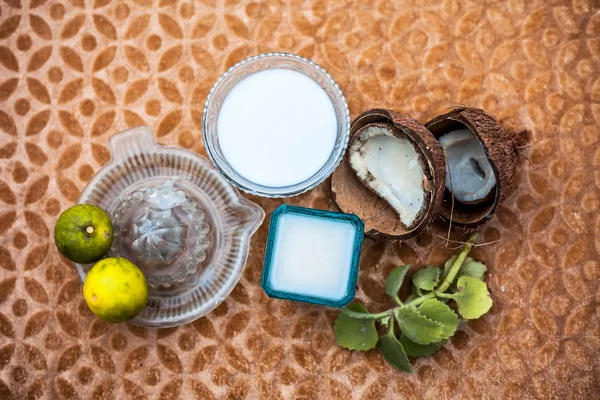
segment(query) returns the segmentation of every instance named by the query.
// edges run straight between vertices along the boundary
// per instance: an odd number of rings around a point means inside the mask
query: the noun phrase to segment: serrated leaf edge
[[[445,336],[447,335],[442,334],[440,338],[440,341],[448,339],[453,336],[456,332],[456,330],[460,324],[460,316],[446,304],[441,301],[439,300],[441,299],[431,298],[433,299],[428,299],[427,301],[422,303],[420,306],[424,304],[428,301],[430,301],[434,300],[439,302],[448,308],[456,318],[457,320],[457,325],[455,328],[454,332],[449,335]],[[435,320],[431,320],[436,323],[437,323],[442,326],[442,328],[445,323],[439,322]],[[425,316],[424,316],[427,320],[429,318]],[[444,329],[441,331],[444,332]],[[418,307],[417,310],[418,312]]]
[[[398,339],[398,340],[402,345],[405,352],[408,357],[417,358],[430,357],[442,348],[445,343],[446,339],[439,342],[431,343],[427,345],[423,345],[410,341],[411,340],[406,337],[406,335],[401,335]],[[419,346],[438,346],[436,350],[432,353],[428,355],[417,355],[409,354],[409,352],[405,346],[402,342],[403,338],[409,341],[413,344]]]
[[[487,314],[493,305],[493,299],[489,290],[489,288],[485,282],[475,277],[469,276],[461,276],[456,282],[458,288],[458,282],[462,279],[467,279],[482,283],[486,290],[486,296],[490,299],[491,303],[489,308],[478,316],[472,318],[468,318],[464,316],[460,309],[460,305],[456,298],[458,296],[460,296],[460,292],[457,292],[451,296],[456,301],[458,308],[459,315],[463,318],[469,320],[474,320],[480,318],[484,315]]]
[[[378,340],[378,347],[381,354],[385,361],[396,369],[409,373],[413,373],[413,369],[405,349],[399,339],[392,335],[387,334],[380,337],[381,339],[387,336],[392,339],[390,340],[395,340],[402,352],[408,364],[406,369],[397,366],[388,360],[384,352],[381,348],[381,342],[382,341]]]
[[[388,275],[384,281],[384,289],[385,293],[392,297],[397,296],[397,294],[403,283],[407,273],[410,269],[412,267],[409,263],[404,265],[400,265],[394,268]],[[393,273],[400,268],[404,269],[403,273],[401,274],[401,278],[399,284],[394,288],[396,293],[392,293],[388,292],[388,280]]]
[[[466,257],[458,273],[457,272],[456,280],[462,276],[470,276],[477,279],[481,281],[485,281],[485,274],[488,272],[488,268],[486,264],[481,261],[475,259],[471,257]],[[483,265],[484,269],[485,269],[482,277],[481,278],[471,275],[466,275],[462,273],[466,266],[472,262]]]
[[[440,282],[440,279],[443,274],[442,269],[438,267],[431,265],[430,265],[416,271],[411,280],[412,285],[416,287],[416,285],[414,285],[414,280],[415,276],[418,272],[423,270],[427,268],[433,268],[438,271],[437,272],[437,277],[435,281],[432,289],[420,288],[417,287],[417,289],[420,289],[428,291],[433,291],[437,287]]]
[[[409,309],[409,308],[415,311],[422,317],[428,321],[436,324],[441,325],[437,321],[429,319],[429,318],[419,312],[417,308],[411,305],[406,305],[408,306],[400,307],[397,309],[399,310],[403,308],[405,309]],[[395,312],[394,313],[395,315]]]
[[[413,309],[416,313],[424,319],[441,327],[442,327],[442,324],[434,320],[432,320],[420,313],[416,307],[410,306],[403,306],[405,307],[400,307],[396,310],[394,312],[394,316],[397,322],[399,323],[397,316],[397,313],[400,309],[405,308],[409,308]],[[445,339],[443,339],[441,335],[438,339],[432,342],[426,344],[436,343]],[[423,344],[421,343],[420,343],[414,342],[418,344]]]

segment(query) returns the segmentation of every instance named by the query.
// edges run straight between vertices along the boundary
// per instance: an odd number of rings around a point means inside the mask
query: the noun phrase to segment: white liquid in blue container
[[[340,300],[346,295],[353,257],[356,232],[356,227],[350,222],[315,217],[290,213],[286,213],[279,218],[271,267],[270,282],[272,289],[283,292],[319,297],[334,300]]]

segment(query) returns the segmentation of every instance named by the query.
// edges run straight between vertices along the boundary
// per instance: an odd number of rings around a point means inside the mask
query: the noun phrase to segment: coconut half
[[[486,201],[493,193],[496,182],[495,175],[482,145],[475,135],[469,129],[465,128],[452,131],[441,136],[439,141],[446,154],[446,189],[450,191],[459,202],[467,204],[474,204]]]
[[[454,225],[470,228],[477,228],[490,220],[513,186],[517,156],[516,142],[498,123],[494,118],[483,110],[465,107],[459,107],[424,124],[440,142],[445,151],[446,163],[446,177],[444,198],[440,210],[440,215]]]
[[[360,180],[378,195],[389,203],[397,212],[402,223],[408,227],[412,226],[420,213],[428,193],[424,189],[424,183],[423,168],[420,164],[419,155],[411,141],[407,138],[395,136],[392,125],[380,124],[370,124],[363,127],[358,133],[349,150],[349,159],[350,165]]]
[[[360,217],[365,225],[365,231],[370,237],[381,238],[404,239],[418,235],[438,213],[444,189],[445,172],[443,151],[439,143],[427,129],[414,119],[390,110],[372,109],[362,114],[353,121],[351,128],[351,140],[346,159],[334,173],[332,179],[332,193],[335,201],[344,212],[353,213]]]

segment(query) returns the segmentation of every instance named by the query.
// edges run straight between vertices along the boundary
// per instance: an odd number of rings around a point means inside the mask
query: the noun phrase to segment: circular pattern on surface
[[[64,135],[60,132],[55,130],[49,131],[47,136],[46,141],[48,145],[51,149],[56,149],[62,145]]]
[[[156,51],[160,48],[162,44],[162,40],[160,36],[154,34],[147,36],[146,43],[146,48],[151,51]]]
[[[82,39],[81,43],[82,49],[89,52],[94,50],[97,46],[97,42],[95,37],[91,35],[85,35]]]
[[[62,70],[58,67],[51,67],[48,71],[48,78],[51,83],[58,83],[62,80],[63,76],[63,74]]]
[[[115,6],[115,17],[119,20],[123,20],[127,18],[130,14],[130,9],[129,7],[126,3],[122,2],[124,3],[120,3]]]
[[[15,112],[20,116],[23,116],[27,114],[31,107],[30,103],[27,99],[21,98],[16,101],[14,107]]]
[[[0,398],[98,398],[212,399],[231,398],[366,400],[385,398],[427,399],[432,398],[593,398],[599,391],[600,312],[597,305],[600,277],[600,220],[597,200],[600,196],[600,125],[598,11],[595,1],[424,1],[322,2],[147,0],[42,1],[8,0],[0,3],[1,46],[0,181],[0,282],[4,299],[0,304],[0,356],[2,367]],[[498,216],[482,231],[483,241],[500,241],[478,248],[475,254],[488,263],[495,311],[482,320],[463,325],[439,356],[416,361],[414,375],[395,372],[375,353],[350,353],[334,345],[332,332],[333,310],[314,308],[266,298],[259,287],[268,222],[254,236],[244,275],[229,298],[206,317],[170,333],[128,325],[110,326],[94,318],[80,301],[81,284],[71,264],[64,261],[52,246],[52,230],[59,212],[74,204],[92,174],[109,161],[108,140],[115,131],[148,124],[161,142],[203,152],[200,112],[212,83],[231,65],[258,52],[280,50],[296,52],[322,65],[338,82],[347,98],[353,117],[373,106],[395,108],[425,122],[455,103],[485,108],[509,128],[531,130],[532,143],[520,152],[534,161],[537,171],[521,155],[518,186]],[[366,241],[358,287],[359,299],[374,311],[387,308],[376,291],[389,269],[401,263],[425,265],[442,261],[451,252],[434,233],[398,245]],[[327,183],[308,193],[289,199],[292,204],[332,209]],[[13,165],[19,160],[28,177],[20,183],[13,181]],[[269,213],[281,203],[277,200],[253,198]],[[188,351],[180,350],[180,337],[194,336],[196,345]],[[95,103],[93,114],[81,114],[80,103],[87,98]],[[146,104],[153,99],[161,104],[157,115],[146,114]],[[570,311],[557,316],[550,305],[567,303]],[[553,207],[553,218],[544,225],[539,211]],[[26,301],[26,314],[17,318],[12,307]],[[95,37],[96,47],[84,51],[83,42],[88,35]],[[27,51],[17,47],[20,35],[32,40]],[[583,185],[568,181],[575,175],[588,176]],[[126,70],[116,81],[112,72],[120,67]],[[189,66],[194,72],[191,81],[184,72]]]
[[[20,35],[17,39],[17,48],[22,51],[26,51],[30,49],[32,45],[32,40],[30,36],[26,34],[22,34],[24,35]]]
[[[161,103],[156,99],[152,99],[145,103],[145,110],[148,115],[155,116],[159,114],[161,110]]]
[[[121,84],[128,80],[129,74],[127,68],[121,66],[114,69],[112,75],[113,81],[118,84]]]
[[[94,375],[94,371],[92,368],[88,367],[83,367],[78,371],[77,375],[77,379],[82,385],[86,385],[92,382]]]
[[[218,34],[220,35],[217,35],[213,38],[212,43],[215,49],[221,51],[225,50],[227,48],[229,41],[227,38],[227,36],[223,34]]]
[[[160,382],[161,374],[160,370],[159,370],[155,368],[151,368],[151,369],[146,370],[144,374],[143,375],[144,381],[147,385],[154,386],[155,386]]]
[[[125,334],[121,333],[116,333],[112,335],[110,340],[111,348],[116,351],[122,351],[126,349],[127,345],[127,337]]]
[[[90,99],[83,99],[79,105],[79,109],[82,115],[86,116],[90,117],[89,116],[93,114],[95,107],[95,106],[94,102]]]
[[[50,6],[50,15],[52,19],[56,20],[60,20],[64,17],[65,11],[65,9],[63,5],[59,3],[55,3]]]
[[[46,336],[44,340],[46,350],[57,350],[61,345],[62,341],[59,335],[55,333],[51,332],[46,335]]]
[[[81,181],[86,182],[90,181],[93,176],[95,172],[93,168],[88,164],[84,164],[79,167],[78,174],[78,176]]]
[[[13,165],[12,166],[12,178],[14,182],[19,184],[23,183],[27,180],[29,176],[29,172],[21,161],[15,161]]]
[[[28,240],[26,234],[22,232],[17,232],[14,237],[13,240],[13,245],[18,249],[22,249],[27,246]]]
[[[194,71],[190,66],[186,65],[184,65],[179,71],[179,78],[182,82],[186,83],[191,82],[194,78]]]
[[[194,13],[195,12],[193,3],[183,3],[180,7],[180,8],[179,12],[181,17],[185,19],[189,19],[193,17]]]
[[[17,317],[21,317],[25,315],[27,313],[28,307],[26,300],[22,298],[19,298],[13,303],[12,308],[13,314]]]

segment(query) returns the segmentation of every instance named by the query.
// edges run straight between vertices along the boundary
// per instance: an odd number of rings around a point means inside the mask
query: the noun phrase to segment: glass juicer
[[[264,219],[264,211],[257,205],[241,197],[238,191],[202,156],[184,149],[158,145],[149,127],[137,127],[113,135],[108,143],[112,158],[92,179],[82,193],[79,202],[97,205],[108,213],[113,223],[114,241],[108,257],[124,257],[135,263],[145,274],[149,287],[149,301],[145,308],[131,323],[149,327],[169,327],[185,324],[205,315],[219,305],[230,293],[240,278],[248,255],[250,238]],[[92,264],[75,264],[79,275],[83,281]]]

